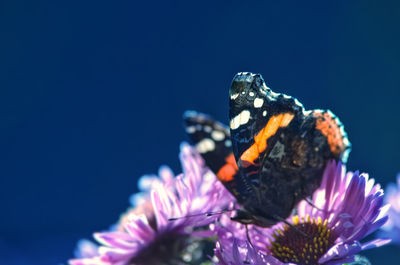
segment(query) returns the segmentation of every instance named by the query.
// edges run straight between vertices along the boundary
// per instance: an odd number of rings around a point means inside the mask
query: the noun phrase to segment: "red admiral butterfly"
[[[319,187],[324,169],[328,161],[332,159],[339,160],[345,163],[351,148],[350,143],[339,119],[329,110],[316,110],[306,111],[301,103],[296,99],[288,95],[276,93],[267,87],[261,75],[249,73],[239,73],[234,77],[230,90],[230,130],[206,115],[190,111],[185,113],[186,130],[191,140],[210,168],[216,174],[218,178],[235,197],[242,207],[232,219],[245,224],[254,224],[265,227],[269,227],[287,218],[298,202],[310,196]]]

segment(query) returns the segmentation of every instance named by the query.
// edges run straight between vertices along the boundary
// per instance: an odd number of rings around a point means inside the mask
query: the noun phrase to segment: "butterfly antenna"
[[[224,213],[231,212],[237,209],[226,209],[216,212],[208,212],[195,214],[183,216],[177,217],[168,218],[168,221],[173,221],[188,218],[202,216],[209,217],[215,215],[220,215]]]

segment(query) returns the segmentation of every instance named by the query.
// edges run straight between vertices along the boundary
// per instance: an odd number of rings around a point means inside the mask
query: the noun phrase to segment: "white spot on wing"
[[[186,132],[190,134],[193,134],[196,130],[197,129],[193,126],[189,126],[186,128]]]
[[[231,118],[230,124],[230,128],[232,129],[236,129],[241,125],[245,124],[249,121],[250,117],[250,111],[246,110],[244,110],[236,116],[232,119]]]
[[[271,90],[271,95],[276,101],[281,94],[277,93],[275,93],[275,92]]]
[[[260,98],[256,98],[254,101],[254,106],[255,108],[259,108],[263,105],[264,101],[264,100]]]
[[[268,115],[267,114],[267,111],[265,109],[262,114],[264,116]]]
[[[254,92],[249,92],[249,95],[252,97],[255,95]]]
[[[216,141],[221,141],[225,138],[225,134],[223,132],[219,131],[214,131],[211,133],[211,137]]]
[[[208,138],[205,138],[196,145],[196,148],[199,153],[207,153],[205,152],[213,151],[215,148],[215,142],[212,140]]]
[[[205,126],[204,129],[205,132],[210,133],[212,130],[213,129],[209,126]]]
[[[303,108],[302,102],[301,104],[295,97],[294,101],[296,105],[302,108]]]
[[[232,146],[232,142],[230,140],[226,140],[225,143],[226,148],[227,147],[231,147]]]
[[[237,93],[232,95],[231,95],[230,99],[231,97],[231,100],[235,100],[239,95],[239,93]]]

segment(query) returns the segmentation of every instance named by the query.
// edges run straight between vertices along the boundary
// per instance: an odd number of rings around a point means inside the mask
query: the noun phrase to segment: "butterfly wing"
[[[319,187],[324,169],[328,161],[334,159],[345,163],[351,146],[343,127],[338,118],[329,111],[320,110],[306,111],[300,102],[296,99],[287,95],[276,93],[267,87],[260,74],[240,73],[234,77],[230,91],[230,130],[206,115],[194,112],[186,112],[184,117],[186,129],[190,139],[204,159],[206,163],[224,185],[237,199],[243,208],[234,219],[243,223],[251,223],[267,227],[287,218],[296,204],[301,200],[311,195]]]
[[[303,106],[294,98],[281,94],[275,93],[267,87],[261,75],[248,73],[239,73],[234,77],[230,91],[230,129],[232,137],[233,151],[239,167],[244,172],[248,175],[249,179],[254,185],[258,185],[259,181],[259,172],[265,159],[283,156],[282,146],[276,144],[277,140],[284,134],[286,128],[289,126],[291,131],[295,131],[299,127],[302,122],[300,118],[304,110]]]
[[[346,135],[340,122],[331,112],[318,110],[306,111],[300,102],[296,99],[287,95],[276,93],[267,87],[260,74],[240,73],[234,77],[230,91],[230,128],[233,151],[240,171],[244,173],[244,181],[253,191],[245,207],[251,212],[269,218],[271,213],[275,213],[282,218],[286,218],[297,203],[314,192],[320,184],[323,171],[329,159],[333,159],[345,161],[350,147]]]
[[[325,137],[332,155],[335,159],[339,160],[343,163],[346,163],[351,149],[351,144],[344,129],[344,127],[338,117],[329,110],[318,109],[310,111],[310,115],[314,120],[314,127],[316,131],[317,131]]]
[[[187,111],[184,115],[185,129],[190,141],[201,155],[205,161],[206,165],[215,173],[217,177],[232,194],[240,201],[246,196],[244,187],[241,182],[241,178],[232,150],[232,144],[229,129],[224,125],[214,120],[214,119],[207,115],[193,111]]]

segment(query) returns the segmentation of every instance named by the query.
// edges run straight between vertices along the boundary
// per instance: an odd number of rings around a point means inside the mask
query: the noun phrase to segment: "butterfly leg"
[[[309,205],[318,210],[324,212],[328,213],[329,212],[325,210],[318,207],[313,203],[309,197],[306,197],[305,200]]]
[[[250,245],[253,247],[253,245],[250,238],[249,233],[248,224],[245,224],[246,234],[247,239]]]

